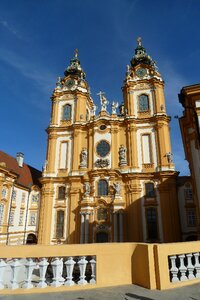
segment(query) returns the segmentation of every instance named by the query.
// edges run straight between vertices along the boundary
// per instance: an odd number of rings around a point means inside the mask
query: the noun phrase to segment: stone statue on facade
[[[101,111],[106,111],[107,106],[109,103],[109,102],[105,96],[105,93],[100,91],[97,95],[99,95],[100,99],[101,107]]]
[[[89,182],[85,182],[84,185],[84,197],[89,197],[90,195],[90,183]]]
[[[167,152],[169,153],[166,153],[166,158],[167,156],[168,163],[173,163],[173,156],[172,158],[173,154],[171,152]]]
[[[62,87],[61,77],[58,77],[58,79],[56,85],[56,89],[61,89]]]
[[[94,116],[96,115],[96,111],[98,107],[94,104],[94,106],[93,106],[91,111],[91,115]]]
[[[88,157],[87,149],[85,148],[83,148],[81,152],[81,155],[80,168],[87,168],[87,155]]]
[[[118,102],[115,102],[113,101],[111,106],[112,110],[112,114],[117,114],[116,109],[117,111],[118,106]]]
[[[123,145],[121,145],[119,149],[119,164],[120,166],[124,166],[127,165],[127,161],[126,154],[127,150],[125,146]]]
[[[48,161],[46,159],[45,161],[42,168],[43,172],[46,172],[47,170]]]
[[[118,182],[114,183],[113,182],[113,187],[115,191],[115,196],[120,196],[121,190],[121,184]]]

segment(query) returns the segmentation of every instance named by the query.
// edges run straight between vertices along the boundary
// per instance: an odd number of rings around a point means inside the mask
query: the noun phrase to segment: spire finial
[[[138,46],[142,46],[142,39],[143,38],[139,37],[137,39]]]
[[[74,55],[76,59],[78,56],[78,50],[77,47],[74,51]]]

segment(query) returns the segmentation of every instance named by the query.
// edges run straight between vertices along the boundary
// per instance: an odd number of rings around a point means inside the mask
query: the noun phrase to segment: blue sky
[[[51,103],[50,98],[58,76],[62,76],[65,69],[68,65],[75,48],[79,48],[79,57],[91,89],[93,99],[98,102],[97,91],[103,90],[110,101],[115,100],[122,101],[121,87],[125,74],[126,67],[133,55],[136,44],[136,38],[140,35],[147,51],[156,62],[165,81],[165,89],[166,103],[168,115],[182,115],[182,108],[178,101],[178,94],[182,86],[199,83],[200,57],[200,20],[199,16],[200,6],[200,0],[166,0],[162,1],[136,0],[78,0],[74,1],[64,0],[12,0],[8,1],[0,0],[0,77],[1,111],[0,125],[1,131],[1,149],[14,156],[19,150],[25,154],[25,162],[40,169],[45,159],[47,136],[45,130],[49,124]],[[183,175],[189,174],[187,161],[185,161],[178,121],[172,117],[171,126],[171,133],[172,149],[177,170]]]

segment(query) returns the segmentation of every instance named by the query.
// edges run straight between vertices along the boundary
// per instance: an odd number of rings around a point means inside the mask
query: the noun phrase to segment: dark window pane
[[[157,212],[156,208],[148,208],[147,211],[147,225],[148,235],[148,239],[152,240],[156,240],[157,238]]]
[[[108,184],[106,180],[99,180],[98,185],[98,194],[99,196],[108,195]]]
[[[64,106],[63,109],[63,118],[61,119],[66,120],[71,120],[71,105],[68,104]]]
[[[65,192],[66,190],[64,186],[60,186],[62,187],[59,187],[58,192],[58,199],[65,199]]]
[[[144,95],[140,95],[139,98],[139,111],[141,112],[150,110],[149,109],[149,103],[148,96],[143,94]]]
[[[146,193],[146,197],[153,198],[151,197],[155,197],[154,186],[154,184],[152,183],[146,183],[145,186]]]
[[[64,211],[58,211],[57,214],[57,218],[56,233],[56,238],[63,238],[64,232]]]

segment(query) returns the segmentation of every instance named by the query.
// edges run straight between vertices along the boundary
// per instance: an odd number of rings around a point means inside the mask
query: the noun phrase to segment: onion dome
[[[80,62],[78,58],[78,49],[75,49],[74,53],[74,57],[70,60],[70,66],[68,66],[64,73],[65,76],[72,75],[72,76],[76,76],[82,79],[85,79],[86,75],[81,67]]]
[[[151,57],[147,54],[146,50],[142,45],[142,41],[140,37],[137,38],[137,44],[138,42],[137,48],[135,50],[135,56],[132,58],[131,63],[132,67],[134,67],[139,64],[145,64],[151,66],[155,68],[155,61],[153,61]]]

